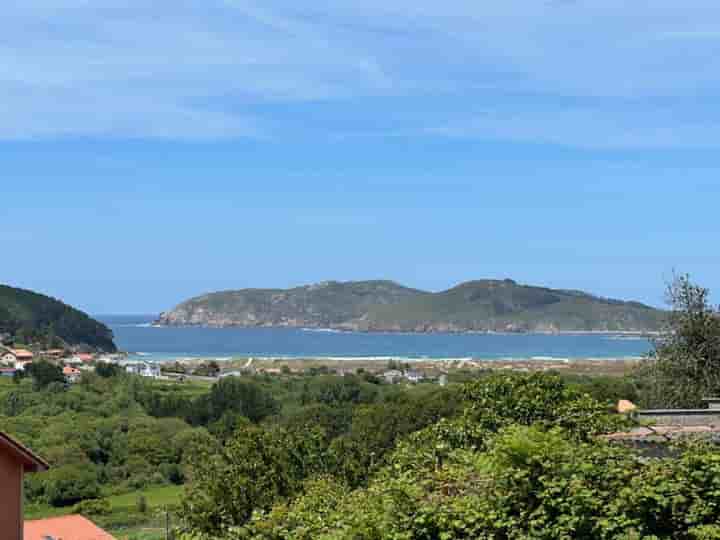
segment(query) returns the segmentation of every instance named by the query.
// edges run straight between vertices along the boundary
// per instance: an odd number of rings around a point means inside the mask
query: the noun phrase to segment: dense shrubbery
[[[696,443],[679,448],[677,457],[647,461],[625,448],[612,445],[593,435],[618,428],[618,418],[608,414],[605,406],[574,390],[552,375],[500,375],[488,377],[465,386],[466,405],[462,415],[435,423],[402,439],[364,485],[354,489],[330,467],[332,451],[321,443],[300,445],[283,434],[241,432],[225,450],[224,464],[206,462],[201,482],[195,483],[186,501],[190,530],[184,539],[281,540],[332,540],[579,539],[720,539],[720,489],[720,455],[712,445]],[[294,456],[304,467],[290,466],[289,456]],[[354,461],[354,453],[345,453],[342,459]]]
[[[623,420],[608,413],[608,407],[567,386],[558,375],[491,375],[466,385],[462,394],[440,390],[427,395],[407,396],[355,409],[349,431],[328,443],[318,426],[295,432],[254,428],[237,432],[220,457],[204,456],[195,466],[202,471],[186,497],[185,512],[194,537],[266,539],[315,538],[379,539],[492,538],[561,538],[566,531],[588,531],[594,516],[585,508],[577,508],[577,521],[558,528],[554,520],[565,510],[557,495],[568,489],[581,488],[583,480],[572,471],[586,462],[588,479],[603,485],[599,472],[613,465],[623,472],[626,464],[636,465],[631,455],[595,441],[594,435],[620,428]],[[546,516],[534,526],[539,530],[551,527],[540,536],[510,534],[521,522]],[[557,485],[551,478],[560,474]],[[623,482],[633,474],[628,470]],[[549,498],[541,504],[536,498]]]

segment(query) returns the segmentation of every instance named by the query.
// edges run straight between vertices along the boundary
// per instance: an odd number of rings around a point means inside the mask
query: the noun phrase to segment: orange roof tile
[[[60,517],[28,521],[24,521],[24,540],[45,540],[48,536],[58,540],[116,540],[113,536],[98,527],[93,523],[81,515],[71,515]]]

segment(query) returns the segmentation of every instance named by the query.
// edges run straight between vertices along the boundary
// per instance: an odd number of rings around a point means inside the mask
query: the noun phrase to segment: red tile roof
[[[93,523],[81,515],[71,515],[67,516],[38,520],[24,521],[24,540],[44,540],[48,537],[58,540],[116,540],[113,536],[98,527]]]
[[[10,353],[14,355],[17,359],[32,359],[34,355],[33,354],[32,352],[24,349],[9,349]]]
[[[17,460],[23,463],[26,472],[39,472],[47,470],[50,466],[47,462],[35,454],[29,449],[5,433],[0,432],[0,451],[8,452]]]

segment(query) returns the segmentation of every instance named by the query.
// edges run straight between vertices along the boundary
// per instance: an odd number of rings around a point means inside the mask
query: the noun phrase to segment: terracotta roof
[[[115,538],[81,515],[71,515],[67,516],[38,520],[24,521],[24,540],[45,540],[49,537],[58,540],[115,540]]]
[[[32,352],[24,349],[10,349],[11,354],[12,354],[17,358],[19,359],[24,358],[33,358],[33,355],[34,356]]]
[[[26,472],[40,472],[48,469],[49,465],[46,461],[35,454],[29,449],[5,433],[0,432],[0,451],[8,452],[16,459],[23,463]]]
[[[70,366],[65,366],[63,369],[63,374],[66,375],[70,375],[79,374],[82,372],[81,371],[77,369]]]

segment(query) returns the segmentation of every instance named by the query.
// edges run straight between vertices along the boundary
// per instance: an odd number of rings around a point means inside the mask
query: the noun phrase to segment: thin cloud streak
[[[257,105],[274,103],[298,110],[313,102],[331,102],[364,108],[369,98],[406,98],[414,104],[397,103],[398,110],[415,111],[423,100],[429,109],[441,99],[453,99],[473,109],[482,103],[488,117],[425,119],[420,111],[412,125],[383,126],[383,134],[398,133],[522,140],[596,148],[681,147],[704,145],[717,135],[720,118],[697,122],[694,109],[720,92],[720,30],[720,10],[713,1],[697,1],[692,9],[667,0],[641,5],[614,0],[573,2],[519,1],[485,4],[463,0],[398,2],[340,0],[321,7],[283,0],[222,0],[142,3],[33,0],[5,7],[0,29],[0,98],[3,110],[0,140],[88,136],[196,139],[259,137],[285,137],[291,130],[281,112],[270,118],[252,112]],[[640,113],[619,109],[618,102],[650,100],[660,97],[673,100],[673,118],[649,119],[652,108],[639,104]],[[596,98],[596,109],[547,112],[548,103],[560,103],[567,97]],[[330,139],[367,131],[363,125],[350,123],[326,129]],[[506,95],[528,95],[522,106],[510,111]]]

